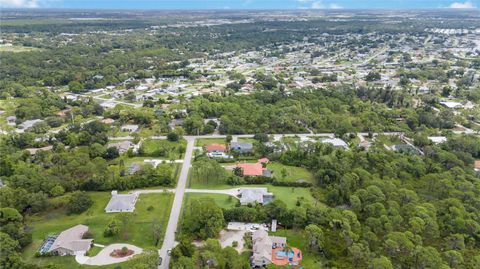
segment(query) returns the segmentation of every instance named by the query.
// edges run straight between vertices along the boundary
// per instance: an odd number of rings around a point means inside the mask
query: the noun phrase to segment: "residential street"
[[[173,248],[175,243],[175,236],[182,207],[182,204],[185,191],[186,184],[188,177],[189,167],[190,169],[192,155],[195,142],[195,137],[184,136],[187,141],[187,146],[181,171],[175,191],[175,195],[166,231],[165,236],[162,247],[159,251],[159,255],[163,260],[162,264],[157,267],[160,269],[169,268],[170,257],[167,253],[168,250]]]

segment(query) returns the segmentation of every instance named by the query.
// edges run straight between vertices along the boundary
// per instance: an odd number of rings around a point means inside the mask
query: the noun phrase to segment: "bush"
[[[167,137],[168,141],[175,142],[179,140],[179,135],[177,133],[173,132],[169,132],[167,135]]]
[[[238,248],[238,241],[233,241],[232,243],[232,247],[236,248],[237,246]]]

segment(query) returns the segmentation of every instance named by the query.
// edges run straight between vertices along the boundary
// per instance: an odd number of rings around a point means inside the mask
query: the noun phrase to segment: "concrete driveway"
[[[82,264],[91,265],[95,265],[99,266],[102,265],[106,265],[118,263],[126,261],[132,257],[143,252],[141,248],[128,244],[111,244],[102,249],[96,256],[92,257],[85,256],[81,255],[77,255],[75,258],[78,263]],[[124,248],[122,247],[126,247],[135,252],[130,256],[121,258],[111,257],[110,255],[114,250]]]

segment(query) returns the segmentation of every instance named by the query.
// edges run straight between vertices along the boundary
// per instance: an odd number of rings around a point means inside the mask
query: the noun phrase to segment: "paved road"
[[[175,234],[177,230],[178,223],[181,211],[183,198],[185,192],[189,169],[191,164],[192,155],[195,142],[195,137],[184,137],[187,141],[187,146],[181,171],[175,191],[175,195],[166,231],[165,236],[162,247],[159,251],[159,256],[163,259],[162,264],[157,269],[165,269],[169,268],[170,256],[166,254],[168,250],[173,248],[175,243]]]

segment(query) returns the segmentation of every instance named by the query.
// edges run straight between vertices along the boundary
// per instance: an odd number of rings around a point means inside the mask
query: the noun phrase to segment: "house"
[[[225,152],[226,150],[226,146],[222,144],[212,143],[214,144],[209,144],[205,146],[205,150],[209,153],[216,152],[216,153]]]
[[[47,251],[53,254],[62,256],[71,255],[85,254],[91,247],[93,243],[93,239],[83,239],[83,237],[88,231],[88,226],[80,224],[75,226],[60,233],[55,239]]]
[[[132,163],[128,168],[128,174],[132,175],[141,170],[141,166],[137,163]]]
[[[480,160],[475,160],[474,163],[474,170],[478,173],[480,173]]]
[[[34,155],[39,151],[49,151],[53,149],[53,146],[52,145],[48,145],[50,146],[46,146],[41,148],[27,148],[26,151],[27,151],[31,154],[29,155]]]
[[[110,109],[115,107],[116,105],[117,104],[111,101],[106,101],[101,103],[100,102],[100,106],[105,109]]]
[[[185,120],[182,119],[172,119],[169,124],[169,126],[172,130],[173,129],[178,126],[182,126],[183,125],[183,121]]]
[[[104,119],[102,119],[101,122],[102,123],[109,125],[113,124],[115,122],[114,119],[108,118]]]
[[[107,145],[108,148],[113,147],[117,149],[120,155],[121,154],[122,154],[129,150],[130,148],[134,149],[134,151],[136,150],[137,146],[130,141],[120,141],[122,142],[112,143]]]
[[[40,123],[45,121],[40,119],[36,119],[34,120],[28,120],[18,125],[19,130],[20,129],[27,130],[33,127],[35,124]]]
[[[271,171],[267,170],[269,169],[264,168],[262,162],[258,161],[256,162],[258,163],[240,163],[236,165],[236,168],[238,168],[242,169],[242,175],[245,176],[262,176],[271,177],[272,175]]]
[[[359,148],[363,148],[365,150],[369,150],[369,149],[372,145],[372,143],[370,141],[364,140],[360,142],[358,146]]]
[[[431,136],[427,138],[435,144],[439,144],[443,143],[447,141],[447,138],[443,136]]]
[[[326,138],[328,139],[324,139],[320,142],[325,143],[327,143],[333,145],[333,147],[337,148],[341,148],[348,149],[348,144],[344,141],[342,139],[336,138]]]
[[[445,107],[452,109],[461,108],[464,106],[460,103],[451,101],[440,101],[442,102],[438,102]]]
[[[265,229],[261,228],[252,233],[252,245],[253,243],[252,252],[251,263],[252,267],[263,267],[269,264],[273,263],[277,265],[285,265],[289,264],[293,265],[298,264],[301,259],[301,251],[295,248],[291,248],[292,255],[287,255],[283,257],[280,255],[286,246],[287,240],[285,237],[269,236]]]
[[[6,118],[7,124],[11,126],[14,126],[16,123],[16,116],[10,116]]]
[[[250,188],[246,187],[248,188],[240,188],[239,191],[240,201],[241,205],[245,205],[257,203],[263,205],[268,203],[273,200],[273,193],[268,192],[267,188]]]
[[[393,145],[392,148],[395,151],[403,153],[407,153],[420,154],[420,153],[419,149],[412,145],[408,144],[396,144],[398,145]]]
[[[129,124],[121,126],[121,131],[123,132],[127,132],[131,133],[136,132],[138,131],[139,127],[140,126],[132,124]]]
[[[253,149],[253,145],[252,143],[242,142],[231,142],[230,145],[230,150],[238,151],[243,153],[246,152],[251,152]]]
[[[106,214],[107,213],[124,212],[133,212],[135,209],[135,205],[138,198],[138,194],[120,194],[115,190],[111,192],[111,198],[105,209]]]

